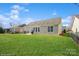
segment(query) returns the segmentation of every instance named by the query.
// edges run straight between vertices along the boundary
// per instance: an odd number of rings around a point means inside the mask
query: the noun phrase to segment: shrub
[[[66,33],[66,29],[65,30],[64,28],[63,33]]]

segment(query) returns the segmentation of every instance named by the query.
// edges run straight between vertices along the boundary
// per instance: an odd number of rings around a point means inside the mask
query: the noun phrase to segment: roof
[[[79,14],[75,15],[72,15],[72,19],[70,20],[72,20],[70,25],[70,29],[72,29],[74,23],[75,17],[79,18]]]
[[[61,18],[51,18],[53,19],[44,20],[33,22],[29,23],[28,26],[46,26],[53,25],[51,26],[56,25],[57,25],[61,23]]]
[[[75,17],[79,18],[79,15],[75,15]]]
[[[25,24],[21,24],[23,25],[19,25],[18,27],[23,27],[27,25]]]
[[[75,14],[77,15],[72,15],[72,17],[76,17],[79,18],[79,14]]]
[[[73,21],[71,22],[73,25],[75,18],[75,17],[79,18],[79,14],[75,15],[73,15],[71,20]]]

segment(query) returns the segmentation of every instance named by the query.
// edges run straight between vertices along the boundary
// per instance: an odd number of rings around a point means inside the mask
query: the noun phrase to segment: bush
[[[66,29],[65,30],[64,28],[63,33],[66,33]]]

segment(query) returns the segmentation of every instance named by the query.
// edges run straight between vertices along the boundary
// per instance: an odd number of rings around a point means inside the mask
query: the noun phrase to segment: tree
[[[1,26],[0,29],[0,33],[4,33],[4,30]]]

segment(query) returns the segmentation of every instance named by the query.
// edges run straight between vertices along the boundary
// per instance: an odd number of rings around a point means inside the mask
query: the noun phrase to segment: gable
[[[75,32],[79,32],[79,18],[77,17],[75,17],[73,23],[72,30],[75,34]]]

